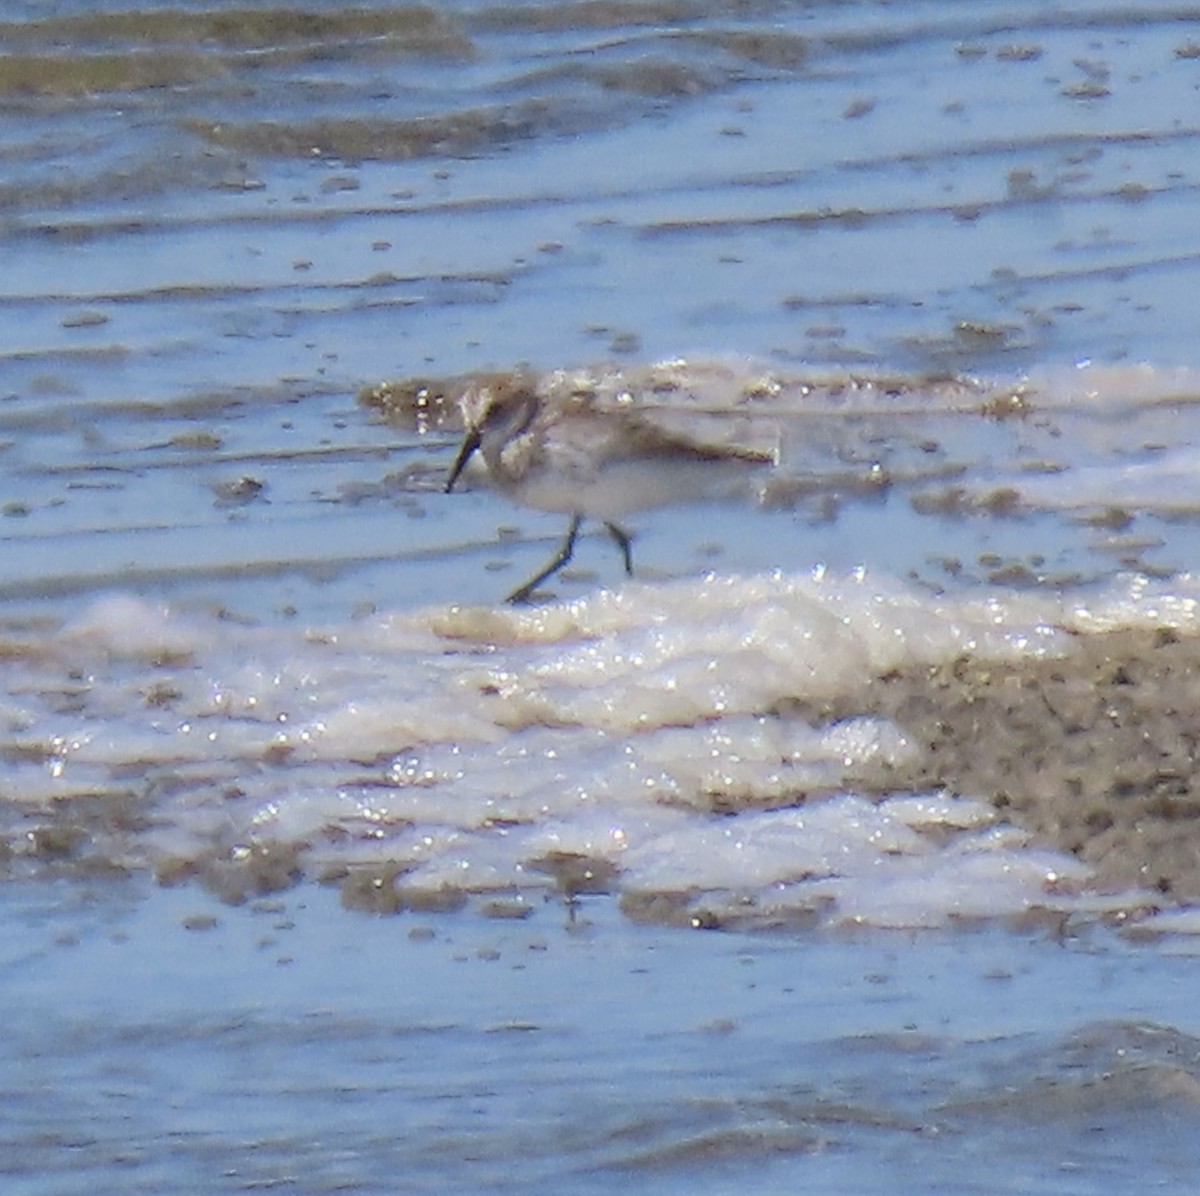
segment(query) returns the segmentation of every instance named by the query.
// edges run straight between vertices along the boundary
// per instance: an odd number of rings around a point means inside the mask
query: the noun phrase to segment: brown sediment
[[[1095,869],[1097,886],[1104,889],[1156,888],[1172,899],[1191,901],[1200,897],[1200,639],[1157,628],[1080,636],[1068,658],[995,663],[965,658],[931,669],[909,668],[870,681],[814,714],[833,719],[869,711],[895,721],[912,739],[919,752],[915,762],[881,781],[886,789],[937,788],[989,800],[1007,819],[1036,833],[1048,843],[1071,852]]]
[[[481,10],[472,20],[477,27],[508,31],[590,29],[604,29],[644,26],[673,26],[710,17],[714,10],[712,5],[694,0],[584,0],[577,4],[541,6],[495,5]],[[753,11],[753,5],[740,3],[735,6],[742,17]]]
[[[126,12],[85,13],[26,22],[0,23],[0,38],[11,44],[50,44],[125,43],[141,46],[200,44],[242,48],[273,48],[295,42],[322,44],[349,40],[362,41],[384,39],[389,46],[405,47],[424,54],[438,52],[470,53],[472,45],[453,21],[429,6],[415,5],[380,11],[364,8],[351,8],[335,13],[309,13],[284,7],[262,10],[239,6],[216,10],[177,11],[137,9]]]
[[[213,145],[236,152],[279,157],[310,157],[315,154],[353,162],[372,160],[403,161],[426,156],[472,154],[555,129],[557,117],[547,102],[531,100],[515,104],[456,111],[447,115],[395,120],[365,118],[234,122],[185,119],[181,126]]]
[[[537,385],[535,374],[519,370],[509,370],[436,377],[416,376],[377,383],[360,391],[358,398],[361,405],[377,410],[383,418],[401,427],[426,430],[462,431],[463,423],[460,399],[472,387],[488,387],[492,389],[516,390]]]
[[[79,96],[97,92],[123,92],[182,85],[201,81],[222,73],[223,69],[220,63],[196,54],[179,53],[148,55],[111,53],[82,56],[12,55],[0,57],[0,95],[34,95]]]
[[[833,371],[822,373],[786,375],[739,373],[716,361],[668,362],[618,368],[613,365],[540,374],[525,367],[436,377],[420,375],[378,382],[359,391],[359,401],[405,428],[421,421],[432,408],[455,416],[458,398],[472,385],[531,387],[548,396],[578,398],[625,407],[633,400],[654,402],[671,395],[690,408],[728,414],[731,409],[765,417],[794,416],[800,412],[820,414],[883,413],[890,415],[968,412],[999,419],[1031,415],[1041,397],[1027,384],[987,386],[967,376],[939,370],[911,374]],[[1054,462],[1039,462],[1038,472],[1052,472],[1059,468]]]
[[[262,840],[239,845],[232,849],[215,848],[195,856],[165,856],[156,861],[155,878],[166,887],[196,880],[220,901],[230,905],[239,905],[256,896],[284,891],[299,883],[303,875],[301,864],[306,844]]]
[[[308,14],[287,9],[260,11],[137,12],[85,14],[38,21],[0,23],[0,43],[26,49],[0,56],[0,94],[72,96],[182,86],[229,74],[241,60],[261,67],[265,55],[273,61],[307,61],[333,58],[338,52],[363,55],[368,45],[374,56],[462,61],[474,55],[473,43],[458,26],[432,9],[418,6],[383,12],[355,9],[333,14]],[[87,47],[91,52],[63,53],[62,46]],[[242,58],[245,51],[256,52],[253,59]]]

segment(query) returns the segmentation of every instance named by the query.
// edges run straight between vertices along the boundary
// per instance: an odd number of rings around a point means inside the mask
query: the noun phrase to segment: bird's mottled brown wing
[[[618,408],[607,413],[608,417],[623,422],[622,438],[630,456],[672,458],[689,457],[696,461],[739,462],[747,464],[770,464],[775,458],[776,430],[769,421],[754,421],[741,414],[687,411],[645,404],[634,409]]]

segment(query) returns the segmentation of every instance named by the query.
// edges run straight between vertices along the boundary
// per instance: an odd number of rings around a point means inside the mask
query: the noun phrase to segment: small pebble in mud
[[[103,326],[109,322],[109,316],[102,311],[88,309],[66,315],[60,321],[60,325],[65,329],[96,327]]]
[[[351,869],[342,883],[340,892],[341,902],[344,908],[379,914],[397,914],[405,908],[405,898],[396,885],[397,878],[403,870],[400,866],[390,864],[377,867],[368,867]]]
[[[529,903],[519,899],[502,899],[498,898],[485,901],[478,908],[478,912],[485,917],[498,920],[523,920],[532,914],[533,908]]]
[[[216,928],[219,924],[219,919],[213,914],[193,914],[183,918],[181,923],[184,929],[191,931],[208,931]]]
[[[186,451],[202,452],[207,451],[213,452],[219,450],[223,443],[222,438],[214,433],[206,431],[197,431],[177,435],[172,437],[169,442],[170,447]]]
[[[468,901],[467,895],[461,890],[447,887],[441,887],[430,889],[408,888],[404,892],[407,907],[414,912],[435,913],[451,913],[463,909]]]
[[[1060,94],[1066,98],[1073,99],[1088,100],[1106,98],[1112,95],[1109,87],[1103,83],[1090,79],[1062,88]]]
[[[42,861],[70,859],[76,855],[88,837],[85,831],[77,827],[66,825],[46,825],[28,832],[26,839],[30,854]]]
[[[358,191],[362,184],[358,178],[350,175],[335,175],[323,180],[320,189],[325,194],[339,192]]]
[[[1134,516],[1128,511],[1120,507],[1110,506],[1102,510],[1084,514],[1079,517],[1080,522],[1094,527],[1119,531],[1127,529],[1134,522]]]
[[[267,487],[260,479],[244,476],[233,481],[218,484],[213,486],[217,506],[234,506],[247,504],[260,498]]]
[[[1035,44],[1011,44],[1000,47],[996,52],[996,60],[1014,62],[1024,62],[1035,61],[1041,58],[1043,53],[1042,47]]]
[[[237,846],[229,851],[214,853],[212,857],[197,862],[199,878],[206,889],[228,905],[239,905],[254,896],[285,890],[297,883],[301,876],[299,858],[304,848],[299,844],[266,841]]]

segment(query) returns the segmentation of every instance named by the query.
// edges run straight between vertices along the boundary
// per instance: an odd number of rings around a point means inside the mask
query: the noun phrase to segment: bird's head
[[[536,416],[541,401],[527,379],[507,377],[502,380],[474,384],[465,391],[460,400],[466,434],[449,474],[445,491],[451,490],[476,451],[480,450],[487,463],[497,457],[507,443],[526,429]]]

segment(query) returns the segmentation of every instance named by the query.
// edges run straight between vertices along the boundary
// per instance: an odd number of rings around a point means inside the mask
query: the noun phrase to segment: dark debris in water
[[[242,506],[263,498],[267,483],[246,474],[239,478],[214,484],[212,488],[215,496],[216,505],[220,507],[233,507]]]
[[[575,853],[563,852],[552,852],[541,858],[530,861],[528,866],[535,872],[541,872],[552,876],[558,889],[569,898],[584,894],[607,894],[613,891],[617,883],[618,869],[612,862]]]
[[[223,903],[239,906],[252,898],[291,889],[303,879],[302,859],[306,844],[256,841],[225,848],[215,848],[195,856],[170,856],[158,861],[155,871],[159,884],[172,885],[196,880]]]
[[[348,869],[340,885],[340,897],[343,908],[378,914],[397,914],[405,908],[404,898],[397,884],[398,878],[410,869],[406,865],[394,863]]]
[[[443,886],[428,888],[404,884],[402,879],[414,869],[411,864],[391,861],[378,864],[349,866],[326,875],[323,879],[338,886],[342,906],[346,909],[381,915],[393,915],[405,912],[427,914],[454,913],[468,905],[468,895],[460,889]]]

